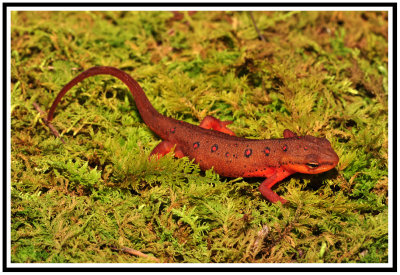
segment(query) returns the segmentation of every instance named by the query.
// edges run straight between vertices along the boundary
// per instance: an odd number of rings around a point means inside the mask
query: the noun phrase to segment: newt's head
[[[333,149],[329,141],[325,138],[319,138],[307,135],[301,137],[295,136],[289,139],[292,139],[291,145],[293,154],[290,154],[289,150],[287,151],[288,155],[282,158],[281,163],[285,168],[294,172],[298,172],[308,174],[318,174],[329,170],[333,168],[338,164],[339,158],[335,151]]]

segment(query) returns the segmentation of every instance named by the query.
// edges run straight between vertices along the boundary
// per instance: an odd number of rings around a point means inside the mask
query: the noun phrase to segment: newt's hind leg
[[[236,136],[234,132],[227,128],[226,126],[232,123],[232,121],[222,121],[214,117],[210,116],[206,116],[202,121],[199,126],[206,129],[210,129],[228,134],[234,136]]]
[[[167,140],[163,140],[165,141],[160,142],[152,151],[150,155],[151,156],[156,154],[158,159],[163,156],[170,152],[173,148],[175,157],[180,158],[184,157],[184,155],[182,151],[176,144],[171,142]],[[175,150],[174,148],[175,146]]]
[[[288,138],[297,137],[299,136],[295,133],[287,129],[285,129],[283,133],[284,138]]]

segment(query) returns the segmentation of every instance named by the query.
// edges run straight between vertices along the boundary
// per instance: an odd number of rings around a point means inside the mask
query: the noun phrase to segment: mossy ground
[[[180,263],[318,263],[384,263],[388,261],[388,12],[253,12],[254,19],[266,41],[259,39],[248,12],[210,12],[184,13],[182,18],[170,12],[43,12],[12,12],[11,175],[11,258],[14,263],[156,262],[153,258],[138,257],[115,249],[127,247],[155,257],[161,262]],[[225,179],[210,171],[203,172],[186,158],[176,159],[169,155],[157,162],[148,160],[149,153],[160,140],[144,124],[126,87],[118,80],[105,76],[99,76],[86,80],[68,93],[56,111],[54,125],[62,134],[67,144],[52,136],[32,104],[36,102],[47,111],[59,90],[78,73],[95,65],[113,66],[128,72],[140,83],[152,103],[162,114],[197,124],[207,115],[234,121],[230,128],[239,136],[253,138],[280,138],[286,128],[303,135],[327,136],[340,158],[337,168],[321,175],[294,175],[280,183],[275,190],[291,203],[285,205],[268,203],[257,191],[262,179]]]

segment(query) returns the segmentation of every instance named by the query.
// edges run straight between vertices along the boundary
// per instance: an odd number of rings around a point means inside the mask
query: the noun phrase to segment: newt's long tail
[[[133,96],[137,107],[139,111],[144,122],[151,127],[154,121],[163,116],[157,112],[149,101],[147,97],[142,89],[138,83],[129,75],[123,71],[113,67],[101,66],[97,66],[89,69],[83,72],[73,79],[67,84],[61,90],[54,101],[48,113],[47,121],[48,119],[49,123],[53,118],[54,113],[55,109],[62,98],[72,87],[86,78],[97,75],[111,75],[119,79],[127,85]]]

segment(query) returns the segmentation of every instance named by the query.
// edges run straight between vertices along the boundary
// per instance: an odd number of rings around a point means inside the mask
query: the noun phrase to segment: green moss
[[[174,19],[173,12],[47,12],[25,11],[12,13],[11,73],[12,77],[11,118],[12,135],[11,182],[11,262],[81,263],[94,262],[155,262],[150,258],[133,256],[117,249],[127,247],[140,251],[163,262],[215,262],[388,263],[388,99],[387,12],[253,12],[254,19],[266,40],[261,42],[247,12],[210,12],[184,13],[182,20]],[[291,203],[284,206],[267,202],[257,190],[262,179],[225,179],[210,171],[200,171],[198,166],[186,158],[174,159],[170,154],[157,161],[148,158],[150,152],[160,141],[141,120],[131,96],[122,82],[107,76],[97,76],[84,81],[66,95],[55,114],[54,125],[61,133],[67,144],[53,137],[32,105],[35,101],[47,111],[58,91],[79,72],[96,65],[115,66],[126,71],[140,83],[155,108],[163,114],[197,124],[207,115],[234,121],[230,128],[239,136],[255,138],[278,138],[286,128],[303,135],[327,136],[341,159],[335,170],[319,175],[293,175],[274,189]]]

